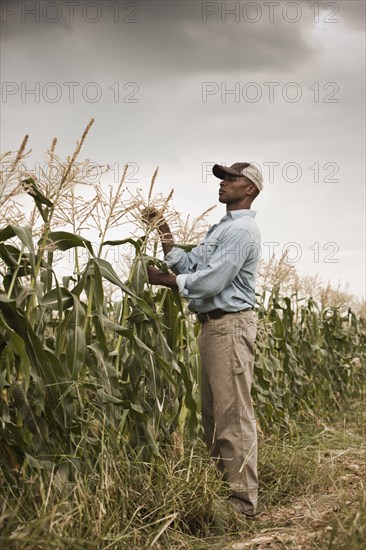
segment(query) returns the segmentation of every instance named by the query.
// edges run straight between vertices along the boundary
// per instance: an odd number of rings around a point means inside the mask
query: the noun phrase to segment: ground
[[[279,444],[277,448],[268,449],[264,443],[261,471],[263,480],[262,505],[258,517],[244,528],[244,533],[238,536],[235,541],[226,539],[225,543],[217,546],[226,550],[271,549],[291,548],[304,550],[313,549],[327,549],[366,550],[366,407],[364,401],[354,404],[347,411],[340,414],[333,420],[321,424],[318,429],[309,428],[308,433],[305,425],[299,432],[297,442],[293,445]]]

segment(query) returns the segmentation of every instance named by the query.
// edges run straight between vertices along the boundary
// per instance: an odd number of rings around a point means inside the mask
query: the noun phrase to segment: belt
[[[248,308],[238,311],[233,312],[225,311],[220,309],[216,309],[206,313],[197,313],[197,318],[199,322],[203,324],[207,321],[211,319],[217,319],[229,314],[235,314],[244,311],[254,310],[253,306],[252,308]]]

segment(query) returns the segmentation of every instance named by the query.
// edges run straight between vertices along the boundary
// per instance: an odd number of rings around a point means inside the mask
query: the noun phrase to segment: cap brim
[[[232,169],[232,168],[216,164],[212,167],[212,171],[215,176],[220,179],[224,179],[226,175],[230,175],[239,177],[243,175],[242,174]]]

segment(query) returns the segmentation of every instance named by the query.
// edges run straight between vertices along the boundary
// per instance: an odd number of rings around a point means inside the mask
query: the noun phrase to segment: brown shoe
[[[251,519],[255,519],[258,514],[254,512],[251,506],[243,500],[240,499],[232,496],[233,497],[229,497],[229,503],[233,506],[236,511],[244,515],[245,515],[246,518]]]

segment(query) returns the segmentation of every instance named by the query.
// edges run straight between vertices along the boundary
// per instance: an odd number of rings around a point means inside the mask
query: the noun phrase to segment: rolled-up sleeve
[[[188,291],[185,287],[185,283],[188,276],[188,274],[180,274],[176,276],[176,281],[178,288],[179,293],[184,297],[188,297]]]
[[[180,288],[183,282],[183,278],[179,282],[178,287],[182,296],[192,299],[205,298],[209,298],[215,296],[230,285],[239,272],[248,255],[253,253],[253,247],[257,246],[252,240],[249,232],[241,228],[227,231],[223,234],[217,247],[209,261],[207,267],[186,276],[184,282],[184,288]]]
[[[167,254],[165,255],[164,260],[168,267],[176,274],[183,274],[194,273],[196,267],[199,254],[199,246],[193,248],[190,252],[185,252],[183,249],[175,247]]]

